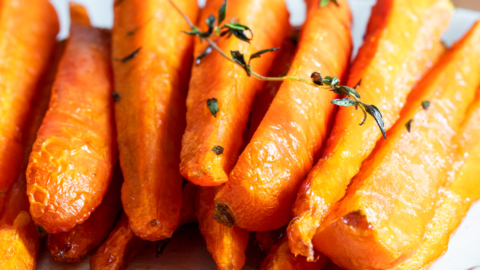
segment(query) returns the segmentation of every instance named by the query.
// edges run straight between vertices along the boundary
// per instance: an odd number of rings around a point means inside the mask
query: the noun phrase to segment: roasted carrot
[[[121,218],[117,223],[116,227],[110,234],[107,239],[97,250],[90,260],[90,268],[93,270],[102,270],[106,269],[111,270],[121,270],[125,269],[137,253],[141,251],[145,247],[148,242],[136,236],[130,228],[127,216],[123,213]]]
[[[329,261],[327,257],[321,254],[316,254],[316,262],[308,262],[306,257],[300,256],[296,256],[291,253],[288,242],[288,239],[285,234],[280,241],[272,247],[267,255],[262,262],[258,269],[259,270],[292,270],[296,269],[309,270],[319,270],[326,266]]]
[[[453,164],[457,164],[460,166],[453,166],[452,171],[443,187],[440,190],[434,217],[426,228],[424,241],[419,248],[415,251],[415,255],[404,262],[392,268],[396,270],[405,269],[421,269],[426,268],[430,265],[447,250],[450,236],[459,225],[462,219],[466,214],[472,203],[480,199],[480,167],[477,165],[480,164],[480,102],[480,87],[477,91],[477,97],[475,102],[468,113],[460,131],[452,142],[457,146]]]
[[[449,0],[386,0],[377,2],[372,11],[372,15],[368,24],[365,40],[350,70],[347,85],[353,86],[362,81],[356,89],[361,96],[363,101],[376,106],[381,110],[386,129],[390,128],[398,118],[407,96],[415,84],[431,67],[443,53],[444,49],[440,41],[441,34],[447,28],[453,9]],[[371,153],[377,141],[383,136],[372,118],[360,126],[362,114],[355,111],[353,107],[348,108],[342,107],[337,113],[331,134],[321,155],[322,157],[310,172],[300,188],[293,209],[294,218],[291,222],[287,231],[292,252],[312,258],[313,250],[311,240],[326,214],[330,211],[332,205],[343,197],[346,189],[352,178],[358,172],[363,160]]]
[[[113,108],[109,45],[110,36],[108,31],[94,28],[89,25],[85,9],[79,5],[71,4],[72,21],[70,37],[60,63],[54,85],[49,109],[41,126],[31,154],[27,171],[27,191],[30,202],[30,212],[34,220],[49,233],[57,233],[70,230],[77,224],[84,222],[101,202],[110,182],[114,163],[116,159],[114,135]]]
[[[0,55],[1,62],[0,67],[0,125],[0,184],[0,212],[2,211],[7,191],[12,183],[17,179],[23,156],[22,136],[31,106],[32,100],[42,74],[48,67],[48,61],[55,44],[55,37],[59,30],[59,23],[54,9],[47,0],[5,0],[0,3]]]
[[[29,114],[22,137],[23,153],[23,159],[18,178],[12,185],[7,193],[5,203],[5,209],[0,215],[0,259],[0,269],[35,269],[37,253],[40,243],[40,236],[34,223],[29,213],[29,205],[28,198],[26,194],[26,180],[25,171],[28,164],[28,159],[39,127],[48,108],[50,97],[51,89],[55,76],[59,60],[63,52],[65,42],[59,42],[56,47],[47,71],[43,76],[38,88],[33,99],[34,104]]]
[[[274,230],[262,232],[256,232],[255,235],[255,240],[256,242],[259,246],[262,251],[266,252],[270,250],[285,234],[285,227],[281,227],[281,228]]]
[[[226,226],[236,225],[250,231],[263,231],[276,229],[288,223],[291,218],[291,207],[300,184],[307,174],[318,157],[324,141],[330,130],[335,109],[331,101],[335,96],[334,92],[321,90],[315,87],[292,81],[284,81],[251,141],[241,155],[230,175],[229,180],[220,190],[215,199],[216,204],[215,219]],[[340,78],[344,76],[349,62],[352,45],[350,30],[351,16],[347,1],[339,1],[339,6],[329,5],[323,8],[314,7],[309,11],[298,46],[298,50],[288,73],[289,76],[305,77],[316,71]]]
[[[69,231],[56,234],[50,234],[47,238],[47,247],[51,253],[54,260],[64,262],[81,262],[87,254],[94,248],[101,244],[104,239],[108,236],[116,221],[121,210],[121,205],[120,192],[123,178],[119,167],[114,172],[113,178],[106,194],[101,203],[84,223],[77,225]]]
[[[187,127],[182,140],[182,145],[180,171],[185,178],[196,185],[207,186],[217,186],[227,181],[230,172],[237,159],[239,150],[242,145],[242,134],[247,124],[251,107],[256,94],[263,86],[265,82],[248,77],[244,69],[227,60],[217,52],[213,52],[202,59],[201,64],[193,66],[187,101]],[[248,25],[256,34],[250,44],[233,37],[219,40],[218,47],[224,51],[238,50],[242,53],[249,55],[261,50],[280,46],[290,27],[288,21],[288,13],[284,0],[229,0],[227,6],[226,22],[234,18],[244,25]],[[271,67],[275,54],[266,54],[252,64],[252,68],[258,73],[265,74]],[[208,0],[201,16],[202,23],[211,14],[215,14],[225,0]],[[219,111],[214,115],[210,112],[207,102],[214,99],[218,102]],[[200,54],[205,48],[204,43],[197,41],[194,55]]]
[[[195,208],[196,202],[197,186],[189,182],[187,182],[184,186],[182,192],[182,205],[181,216],[180,220],[179,225],[196,222],[197,220],[195,211],[196,207]]]
[[[197,194],[196,213],[199,224],[200,231],[206,242],[208,251],[211,253],[219,270],[227,270],[242,269],[246,261],[245,252],[248,243],[249,233],[246,231],[238,227],[228,227],[218,223],[212,219],[212,217],[214,210],[214,204],[213,200],[218,190],[218,187],[199,187]]]
[[[427,224],[431,221],[435,213],[435,206],[439,189],[447,179],[447,173],[451,166],[452,138],[459,130],[468,108],[474,99],[476,90],[480,85],[480,23],[477,23],[463,39],[457,43],[452,48],[414,89],[409,97],[398,121],[388,133],[389,138],[380,142],[372,154],[365,160],[359,173],[353,179],[344,198],[335,205],[318,230],[313,240],[315,248],[326,255],[339,266],[348,269],[388,269],[410,258],[423,241]]]
[[[255,97],[250,114],[249,124],[247,125],[248,129],[247,143],[249,142],[269,108],[279,89],[283,81],[266,81],[262,89]],[[290,69],[296,50],[300,33],[301,32],[297,29],[290,31],[290,35],[285,38],[280,48],[281,48],[275,59],[269,72],[269,77],[276,77],[285,76]]]
[[[189,29],[182,16],[177,13],[169,1],[146,0],[144,1],[119,1],[114,7],[113,44],[113,62],[117,102],[115,108],[121,166],[125,180],[122,189],[122,199],[124,210],[130,221],[130,226],[136,235],[147,240],[159,240],[171,237],[180,220],[182,197],[182,177],[178,170],[180,159],[181,137],[185,127],[185,100],[193,48],[193,39],[180,31]],[[175,0],[176,5],[183,10],[192,21],[196,21],[198,9],[196,0]]]

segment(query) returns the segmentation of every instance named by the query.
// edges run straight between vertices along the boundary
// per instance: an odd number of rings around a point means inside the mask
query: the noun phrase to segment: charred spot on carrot
[[[207,100],[206,104],[212,115],[216,118],[218,111],[219,113],[219,108],[217,99],[216,98],[212,98]]]
[[[223,154],[224,150],[225,149],[221,146],[217,145],[218,146],[213,147],[212,151],[217,155],[219,155]]]
[[[223,204],[215,203],[215,211],[212,217],[214,219],[219,223],[228,227],[232,227],[236,224],[235,219],[232,212],[229,207],[225,204]]]

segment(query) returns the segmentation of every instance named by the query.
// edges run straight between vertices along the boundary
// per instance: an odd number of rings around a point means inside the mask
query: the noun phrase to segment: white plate
[[[190,269],[200,270],[215,269],[214,261],[206,249],[203,239],[193,224],[179,228],[161,256],[155,258],[155,248],[153,244],[139,254],[130,265],[128,269],[167,269],[171,270],[180,269],[185,270]],[[448,252],[429,269],[434,270],[466,270],[480,265],[480,204],[475,204],[471,209],[454,236],[451,239]],[[92,22],[95,26],[108,28],[112,27],[113,17],[112,10],[113,0],[77,0],[76,2],[86,5]],[[446,44],[450,45],[464,34],[480,16],[480,13],[463,9],[457,9],[450,28],[445,34],[443,38]],[[370,14],[370,7],[376,2],[373,0],[350,0],[354,18],[353,33],[355,48],[355,52],[361,44],[364,30]],[[89,257],[79,264],[64,264],[53,262],[46,248],[42,247],[38,260],[37,269],[89,269]],[[68,0],[51,0],[57,9],[61,23],[61,31],[58,38],[65,38],[68,34],[69,21],[68,14]],[[291,22],[295,25],[301,24],[304,19],[305,4],[300,0],[286,0],[291,13]],[[251,270],[255,269],[262,259],[263,254],[251,243],[247,256],[247,263],[244,269]],[[198,0],[202,4],[206,0]]]

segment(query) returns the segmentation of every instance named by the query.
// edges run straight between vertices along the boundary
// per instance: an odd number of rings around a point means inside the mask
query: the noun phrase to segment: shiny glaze
[[[386,129],[390,128],[398,118],[407,96],[412,88],[437,60],[444,50],[443,46],[440,42],[440,36],[447,27],[453,10],[451,3],[447,0],[381,0],[373,7],[364,42],[351,68],[347,84],[354,87],[362,78],[362,83],[357,89],[363,102],[377,106],[382,113]],[[363,115],[353,107],[339,109],[330,136],[322,153],[322,157],[309,174],[299,191],[293,210],[294,218],[287,231],[293,253],[311,257],[313,251],[311,241],[318,226],[334,204],[344,196],[345,191],[353,176],[358,173],[363,160],[372,152],[376,143],[382,136],[377,125],[372,117],[368,117],[365,124],[360,127]]]
[[[480,84],[480,23],[477,23],[467,35],[452,48],[414,89],[409,97],[398,121],[388,133],[388,140],[380,141],[371,156],[366,159],[359,173],[353,179],[344,198],[335,205],[318,230],[313,241],[315,248],[324,253],[338,265],[347,269],[386,269],[394,266],[409,258],[423,241],[427,225],[434,217],[439,188],[444,184],[451,166],[452,152],[452,138],[457,133]],[[430,105],[426,111],[421,105],[424,100],[431,101]],[[404,125],[413,118],[410,133]]]
[[[100,205],[95,209],[87,220],[81,224],[79,224],[67,232],[63,232],[56,234],[50,234],[47,238],[47,247],[51,253],[54,260],[64,262],[81,262],[84,258],[91,250],[99,245],[108,235],[114,226],[122,207],[120,196],[121,185],[123,181],[120,168],[116,168],[110,185],[107,192]]]
[[[251,107],[256,93],[263,88],[264,82],[248,76],[243,68],[229,61],[214,51],[203,59],[200,65],[193,65],[187,101],[187,127],[182,140],[181,162],[180,171],[185,178],[196,185],[207,186],[216,186],[227,181],[228,176],[238,157],[239,150],[242,145],[242,133],[246,127]],[[284,37],[289,33],[288,14],[287,8],[283,0],[229,0],[227,9],[226,22],[230,21],[233,17],[241,23],[250,27],[254,33],[254,37],[250,44],[233,37],[220,39],[218,46],[229,55],[231,50],[238,50],[245,54],[247,60],[250,54],[263,49],[281,46]],[[259,59],[253,60],[251,64],[253,70],[262,75],[266,75],[274,61],[275,53],[263,54]],[[204,20],[211,14],[217,14],[218,9],[225,0],[208,0],[202,12],[199,26],[205,30]],[[217,98],[220,112],[214,118],[206,105],[207,99]],[[206,44],[197,40],[194,55],[198,55],[205,50]],[[224,148],[223,154],[219,155],[213,152],[212,148],[219,145]]]
[[[29,204],[26,192],[26,177],[25,173],[33,143],[35,142],[37,132],[41,124],[48,107],[53,82],[55,78],[57,67],[65,46],[65,42],[58,43],[50,60],[50,64],[40,83],[33,99],[35,101],[25,126],[26,128],[22,136],[23,154],[23,159],[17,180],[12,184],[6,196],[4,211],[0,215],[0,259],[0,269],[35,269],[37,253],[40,245],[40,236],[29,212]]]
[[[220,224],[213,220],[212,216],[215,208],[213,200],[218,190],[218,187],[199,187],[198,189],[196,202],[196,213],[199,224],[199,229],[205,240],[208,250],[212,255],[219,270],[239,270],[243,268],[246,259],[245,252],[248,242],[249,232],[235,226],[229,227]]]
[[[284,81],[251,141],[241,155],[229,177],[229,181],[222,187],[215,199],[215,203],[229,207],[234,220],[238,226],[251,231],[263,231],[275,229],[287,224],[291,217],[291,208],[301,182],[306,176],[319,156],[321,148],[330,130],[335,109],[330,101],[336,97],[333,92],[307,85],[299,82]],[[310,79],[311,72],[318,71],[325,75],[335,76],[342,78],[346,72],[352,47],[350,28],[351,16],[347,1],[340,1],[340,6],[330,5],[324,8],[315,7],[310,10],[303,28],[297,51],[288,75]]]
[[[5,0],[0,3],[0,97],[0,172],[0,209],[0,213],[4,207],[5,194],[10,186],[17,178],[23,157],[22,134],[27,128],[25,124],[27,120],[35,92],[42,75],[49,66],[49,58],[55,44],[55,37],[59,30],[59,23],[54,9],[46,0]],[[32,7],[27,10],[25,6]]]
[[[453,159],[453,167],[449,174],[446,182],[439,192],[435,213],[435,215],[426,228],[424,241],[412,257],[404,262],[392,268],[392,270],[409,269],[417,269],[426,268],[430,265],[446,251],[448,247],[449,238],[459,225],[466,214],[472,203],[480,199],[480,165],[480,125],[480,99],[478,95],[480,88],[478,89],[476,100],[466,117],[461,129],[456,136],[453,141],[456,148],[455,155]]]
[[[88,16],[84,8],[71,3],[72,20],[70,37],[60,63],[52,91],[49,109],[41,126],[31,153],[27,173],[27,191],[30,202],[30,212],[34,220],[49,233],[56,233],[69,230],[89,217],[91,212],[100,204],[109,184],[116,156],[114,136],[113,109],[110,57],[109,49],[110,39],[109,31],[93,28],[88,23]]]
[[[137,253],[143,249],[147,244],[148,242],[143,240],[135,235],[129,226],[128,217],[123,213],[121,218],[117,223],[116,227],[110,234],[103,244],[99,247],[90,260],[90,269],[95,270],[121,270],[125,269]]]
[[[294,270],[298,269],[305,270],[318,270],[322,269],[326,266],[329,261],[327,257],[321,254],[316,254],[316,262],[308,262],[306,257],[293,255],[290,250],[287,237],[285,234],[280,241],[272,247],[258,268],[258,270]]]
[[[182,178],[178,170],[180,159],[181,137],[185,127],[185,100],[193,51],[193,37],[183,34],[181,30],[189,30],[188,25],[168,1],[148,0],[136,1],[118,1],[114,6],[114,23],[112,33],[113,46],[112,51],[116,90],[121,98],[115,104],[115,112],[121,168],[125,179],[122,191],[122,199],[124,210],[130,221],[130,225],[135,234],[144,239],[154,241],[171,237],[180,220],[182,197]],[[175,4],[193,21],[196,21],[198,9],[196,0],[174,0]],[[125,62],[120,61],[131,54],[141,47],[136,56]]]

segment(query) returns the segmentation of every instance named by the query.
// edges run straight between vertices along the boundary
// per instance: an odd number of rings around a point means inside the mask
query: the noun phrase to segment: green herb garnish
[[[322,8],[330,4],[330,3],[334,3],[338,8],[339,5],[337,1],[338,0],[321,0],[319,4],[320,8]]]
[[[112,95],[114,102],[118,102],[120,98],[120,94],[114,91],[112,94]]]
[[[212,150],[216,155],[220,155],[223,154],[224,150],[225,149],[221,146],[216,146],[215,147],[214,146]]]
[[[123,58],[119,60],[119,61],[123,63],[127,62],[136,57],[141,50],[142,48],[140,47],[138,48],[130,54]]]
[[[423,109],[426,110],[427,110],[431,103],[430,101],[423,101],[422,104]]]
[[[206,103],[212,115],[216,118],[218,111],[219,113],[219,108],[217,99],[215,98],[210,98],[212,99],[208,99]]]
[[[414,119],[410,119],[405,125],[409,133],[411,131],[411,127],[413,120]]]

